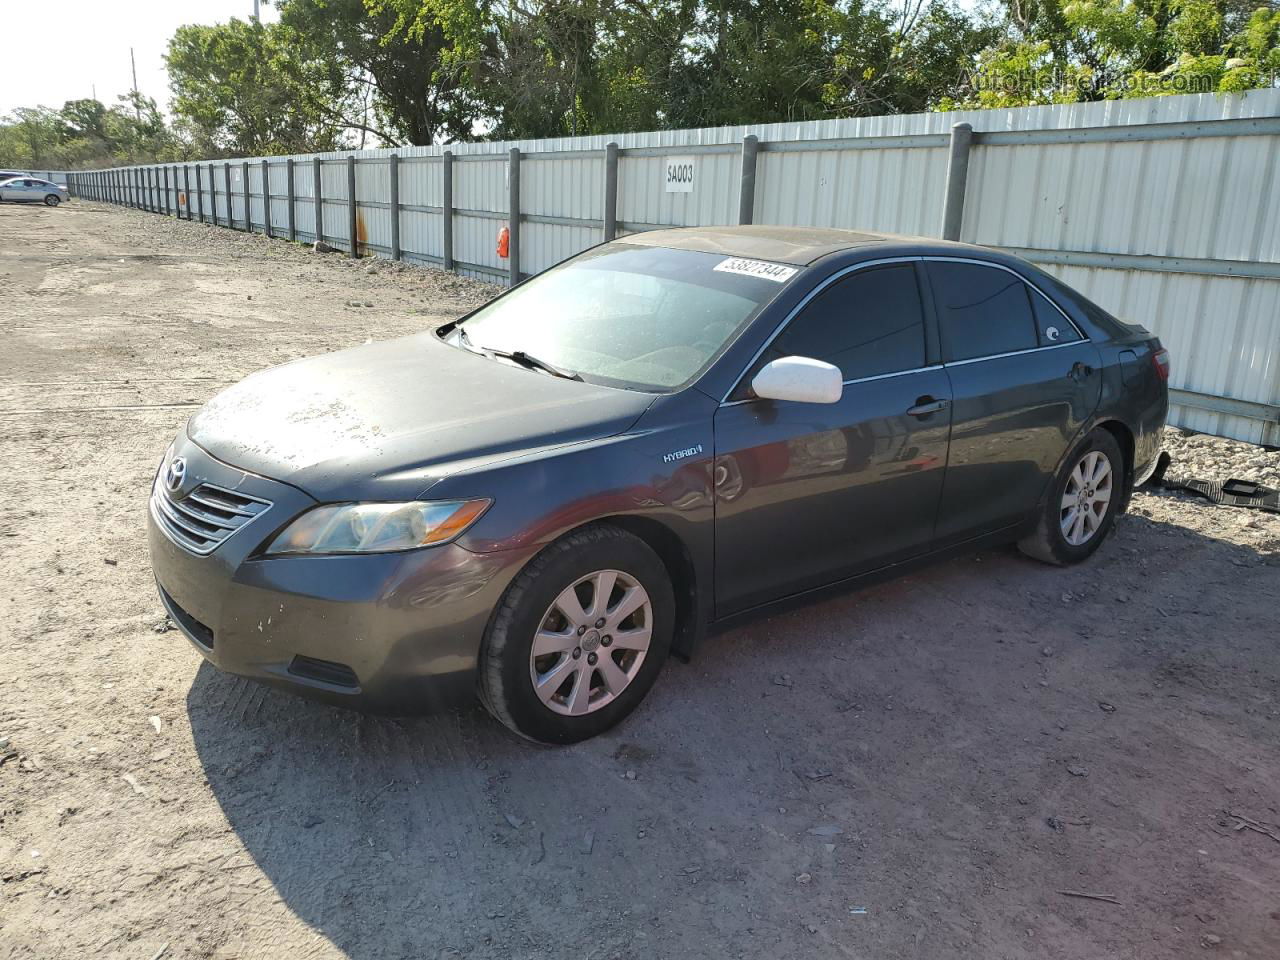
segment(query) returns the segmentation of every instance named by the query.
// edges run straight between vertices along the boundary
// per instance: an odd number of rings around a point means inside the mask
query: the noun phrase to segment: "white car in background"
[[[51,207],[69,199],[69,193],[65,187],[53,182],[28,176],[23,176],[0,181],[0,201],[15,202],[42,202]]]

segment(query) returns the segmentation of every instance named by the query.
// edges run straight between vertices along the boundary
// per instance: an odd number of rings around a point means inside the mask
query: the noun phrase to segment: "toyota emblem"
[[[165,472],[164,482],[167,489],[171,492],[176,492],[181,488],[185,478],[186,465],[184,457],[175,457],[169,463]]]

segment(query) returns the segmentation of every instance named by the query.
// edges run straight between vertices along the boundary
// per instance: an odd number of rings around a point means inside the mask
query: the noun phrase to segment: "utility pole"
[[[254,0],[254,10],[253,17],[255,21],[260,21],[260,0]]]
[[[140,112],[136,72],[136,61],[134,55],[134,50],[131,46],[130,52],[133,83],[133,88],[135,112],[136,119],[140,122]]]

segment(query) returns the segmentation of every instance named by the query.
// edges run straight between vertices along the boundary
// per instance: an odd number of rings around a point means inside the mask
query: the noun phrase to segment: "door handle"
[[[909,408],[905,413],[914,417],[924,417],[943,410],[949,406],[950,401],[946,399],[935,399],[929,396],[919,397],[916,405]]]

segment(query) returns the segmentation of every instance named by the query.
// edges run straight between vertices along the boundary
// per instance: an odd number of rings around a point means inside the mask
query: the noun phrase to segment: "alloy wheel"
[[[1064,538],[1071,546],[1081,546],[1090,541],[1100,528],[1109,506],[1113,490],[1114,473],[1110,460],[1101,450],[1091,450],[1082,457],[1069,475],[1060,506],[1060,527]]]
[[[583,577],[561,591],[541,619],[530,653],[530,678],[540,702],[559,715],[578,716],[595,712],[616,699],[636,677],[649,649],[653,630],[653,606],[646,589],[633,577],[619,570],[600,570]]]

